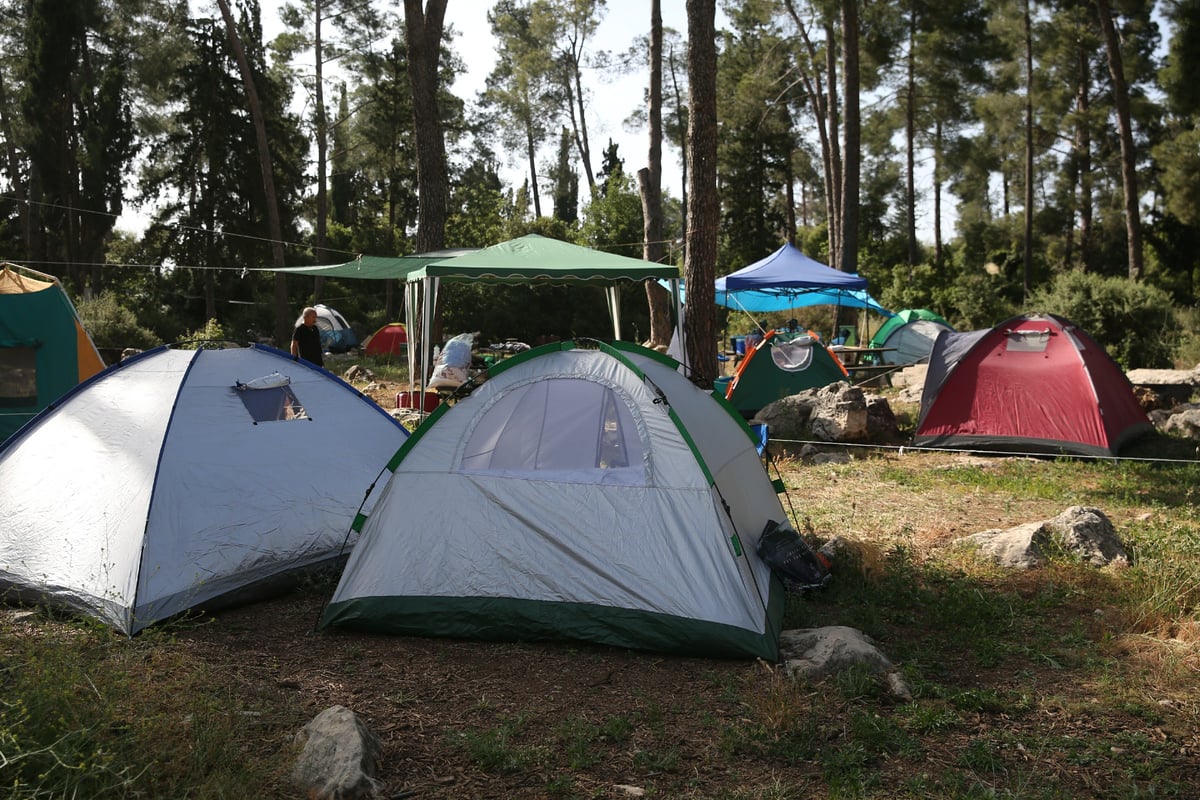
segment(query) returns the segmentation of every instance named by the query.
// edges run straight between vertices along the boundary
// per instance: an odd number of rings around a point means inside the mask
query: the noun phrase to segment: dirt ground
[[[1079,673],[1051,661],[1028,660],[1019,677],[966,658],[927,666],[940,684],[1005,698],[1029,696],[1034,707],[1005,709],[990,703],[946,705],[947,724],[932,720],[914,745],[884,745],[862,756],[863,725],[887,732],[897,705],[882,697],[862,704],[841,688],[793,683],[775,665],[652,655],[584,645],[487,643],[313,631],[332,582],[222,614],[179,634],[198,659],[235,675],[230,691],[251,714],[263,709],[262,754],[286,753],[279,731],[295,731],[330,705],[344,705],[359,714],[385,745],[379,771],[384,797],[453,798],[797,798],[839,796],[902,797],[1125,797],[1111,784],[1112,769],[1025,747],[1051,729],[1057,741],[1080,743],[1135,730],[1170,744],[1165,769],[1173,786],[1200,779],[1200,737],[1172,720],[1148,725],[1137,710],[1114,714],[1108,706],[1080,714],[1096,687],[1081,687]],[[867,497],[834,479],[808,489],[845,502],[841,529],[869,526],[905,532],[909,546],[928,549],[969,531],[1022,523],[1056,505],[1034,498],[1023,504],[978,493],[965,497],[925,498],[915,512],[912,497]],[[1105,637],[1089,599],[1083,599],[1075,619],[1061,619],[1064,637],[1084,622],[1089,636]],[[385,409],[393,409],[398,386],[385,384],[366,389]],[[983,742],[1003,742],[989,763],[989,750],[963,768],[964,755]],[[1046,590],[1036,579],[1016,579],[1009,590],[1034,596]],[[291,796],[281,769],[278,796]],[[921,628],[918,622],[895,631],[899,637]],[[855,778],[839,790],[841,769]]]

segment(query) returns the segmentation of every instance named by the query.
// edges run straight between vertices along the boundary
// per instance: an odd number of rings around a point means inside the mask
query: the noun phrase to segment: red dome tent
[[[365,352],[370,355],[399,355],[404,352],[407,341],[406,327],[401,323],[387,323],[370,336],[364,347]]]
[[[1124,444],[1153,428],[1138,402],[1127,377],[1099,344],[1069,321],[1053,315],[1016,316],[990,330],[940,333],[932,348],[913,445],[1008,452],[1065,453],[1114,456]]]

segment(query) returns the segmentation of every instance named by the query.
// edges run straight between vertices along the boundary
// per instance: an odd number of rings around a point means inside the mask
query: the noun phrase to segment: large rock
[[[1128,566],[1130,559],[1111,522],[1100,509],[1076,506],[1068,508],[1054,519],[1028,523],[1004,530],[996,529],[983,531],[955,541],[976,546],[979,556],[1004,567],[1016,569],[1032,569],[1044,565],[1046,549],[1053,545],[1089,565],[1100,567],[1111,565]]]
[[[380,797],[384,786],[375,777],[382,749],[379,739],[352,711],[342,706],[333,706],[324,711],[306,725],[296,736],[296,742],[302,749],[291,775],[293,782],[309,800],[356,800]]]
[[[756,420],[767,423],[773,438],[794,439],[814,438],[822,441],[837,442],[850,442],[865,441],[869,436],[869,414],[867,401],[863,391],[842,381],[821,388],[808,390],[772,403],[757,413]],[[883,412],[876,411],[877,418],[884,419]]]
[[[1115,530],[1113,524],[1101,510],[1089,507],[1074,506],[1067,509],[1057,517],[1046,523],[1064,549],[1093,566],[1102,567],[1112,564],[1126,566],[1130,565],[1130,558]]]
[[[892,694],[903,700],[911,700],[911,692],[890,660],[878,650],[871,638],[856,629],[844,626],[829,626],[822,628],[787,630],[780,633],[780,654],[785,669],[789,675],[817,679],[856,667],[861,667],[884,680]]]
[[[1162,410],[1155,410],[1150,413],[1150,418],[1158,430],[1166,434],[1193,439],[1200,439],[1200,404],[1184,404],[1168,411]]]

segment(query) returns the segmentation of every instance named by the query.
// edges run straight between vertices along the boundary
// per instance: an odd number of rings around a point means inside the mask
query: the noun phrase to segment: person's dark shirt
[[[316,326],[308,326],[304,324],[296,325],[292,338],[297,344],[298,356],[318,366],[323,366],[323,349],[321,345],[320,332]]]

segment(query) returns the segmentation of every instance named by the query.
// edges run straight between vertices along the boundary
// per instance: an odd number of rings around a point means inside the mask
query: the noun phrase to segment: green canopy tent
[[[409,347],[410,375],[418,376],[419,389],[423,391],[432,365],[433,342],[430,336],[439,287],[442,282],[485,282],[505,284],[544,283],[559,285],[601,285],[605,287],[616,341],[621,338],[618,287],[622,282],[661,279],[671,281],[677,316],[680,305],[678,286],[679,276],[677,267],[603,252],[534,234],[530,234],[477,250],[449,250],[395,258],[363,257],[342,264],[279,270],[295,274],[318,275],[347,278],[398,278],[406,281],[405,297],[406,323],[408,331],[418,330],[414,325],[419,318],[420,347]]]

